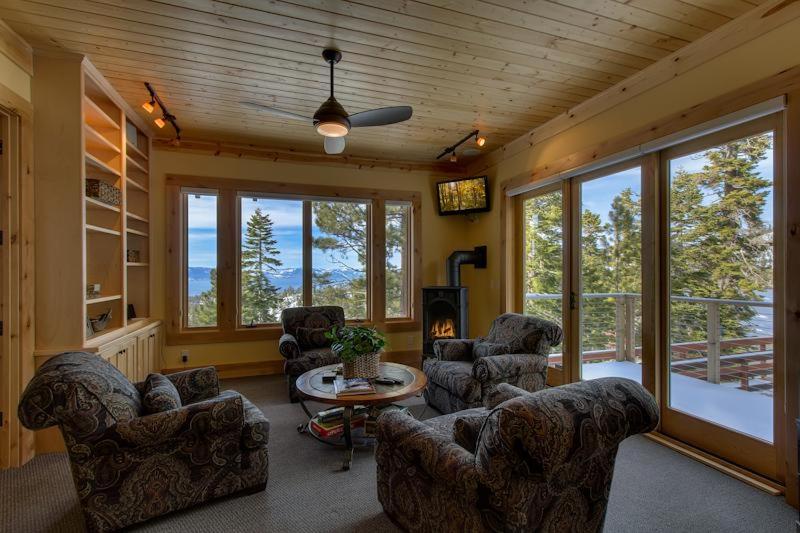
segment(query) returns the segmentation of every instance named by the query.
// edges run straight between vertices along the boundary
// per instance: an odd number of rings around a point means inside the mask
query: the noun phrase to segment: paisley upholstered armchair
[[[269,423],[260,410],[235,391],[220,392],[215,368],[210,367],[163,376],[150,375],[160,380],[162,389],[169,388],[173,397],[160,398],[156,389],[153,405],[165,410],[145,415],[146,402],[154,395],[145,394],[146,383],[131,384],[120,371],[107,361],[94,354],[71,352],[52,357],[40,368],[25,390],[17,412],[22,424],[30,430],[58,426],[65,440],[73,477],[87,527],[91,531],[111,531],[216,498],[241,491],[254,492],[265,488],[268,474],[267,446]]]
[[[379,416],[376,448],[378,497],[386,513],[407,532],[447,532],[522,531],[556,533],[566,532],[599,533],[603,527],[618,447],[626,437],[654,430],[659,419],[656,401],[639,383],[622,378],[602,378],[530,393],[506,384],[499,384],[487,399],[489,409],[477,408],[420,422],[401,412],[389,412]]]
[[[279,342],[279,350],[286,360],[284,366],[284,370],[288,384],[290,402],[298,402],[299,398],[296,387],[296,381],[299,376],[308,371],[323,366],[340,363],[341,359],[333,353],[330,347],[332,343],[323,335],[334,326],[340,327],[345,325],[345,319],[344,308],[337,306],[308,306],[284,309],[281,314],[281,322],[283,329],[283,334]]]
[[[434,342],[434,358],[425,359],[423,369],[428,379],[424,395],[427,402],[442,413],[450,413],[483,405],[485,397],[500,383],[509,383],[530,392],[544,388],[547,374],[547,357],[552,346],[557,346],[562,341],[562,329],[555,323],[532,316],[508,313],[495,319],[487,336],[474,339],[441,339]]]

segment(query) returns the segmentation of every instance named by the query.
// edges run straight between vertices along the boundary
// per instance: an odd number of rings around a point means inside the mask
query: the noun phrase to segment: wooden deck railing
[[[721,299],[672,296],[672,301],[696,304],[705,308],[705,339],[675,343],[670,346],[672,371],[713,383],[739,381],[739,387],[749,391],[753,388],[770,389],[773,368],[772,335],[764,335],[723,339],[720,309],[727,305],[772,309],[774,303],[766,301]],[[615,340],[613,348],[582,351],[582,363],[590,363],[613,361],[641,362],[641,347],[635,342],[641,326],[637,316],[637,304],[642,295],[635,293],[591,293],[582,295],[583,300],[612,300],[614,305],[613,335]],[[561,300],[561,294],[527,294],[526,299],[531,301],[542,300]],[[561,364],[561,354],[553,353],[550,361],[555,364]],[[611,337],[611,323],[609,319],[607,337]],[[761,381],[754,388],[750,384],[752,380]],[[557,321],[557,317],[548,317]]]

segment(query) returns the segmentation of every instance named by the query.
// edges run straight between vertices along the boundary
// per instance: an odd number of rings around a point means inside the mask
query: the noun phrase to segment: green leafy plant
[[[385,336],[380,332],[372,328],[360,326],[345,326],[338,329],[335,325],[331,331],[325,333],[326,338],[332,341],[331,350],[345,362],[352,362],[359,357],[380,351],[386,344]]]

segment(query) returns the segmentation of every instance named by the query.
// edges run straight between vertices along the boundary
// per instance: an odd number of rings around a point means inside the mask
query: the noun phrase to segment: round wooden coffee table
[[[397,363],[382,362],[379,371],[381,377],[390,377],[402,380],[402,384],[394,385],[387,385],[372,383],[375,389],[375,393],[346,396],[336,396],[334,389],[334,382],[323,382],[323,375],[336,371],[341,365],[337,364],[316,368],[301,375],[296,382],[297,389],[301,397],[301,406],[310,419],[297,429],[302,432],[307,432],[319,440],[328,444],[344,446],[345,454],[343,469],[349,470],[352,460],[354,445],[351,421],[356,406],[375,406],[382,407],[391,405],[395,402],[420,394],[427,384],[427,378],[423,372],[415,368]],[[311,426],[316,417],[308,409],[303,400],[304,399],[343,407],[343,439],[329,439],[322,436]],[[369,436],[363,436],[357,445],[370,445],[374,439]]]

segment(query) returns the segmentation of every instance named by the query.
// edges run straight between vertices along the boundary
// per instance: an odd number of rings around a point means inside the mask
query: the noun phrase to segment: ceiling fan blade
[[[253,102],[245,101],[241,101],[240,104],[255,110],[262,111],[277,116],[290,119],[298,120],[311,123],[312,119],[304,116],[264,105]]]
[[[346,144],[345,137],[324,137],[324,145],[325,153],[332,155],[339,154],[343,152]]]
[[[401,122],[410,119],[414,110],[409,106],[398,106],[375,109],[353,114],[348,117],[352,127],[362,127],[388,125]]]

